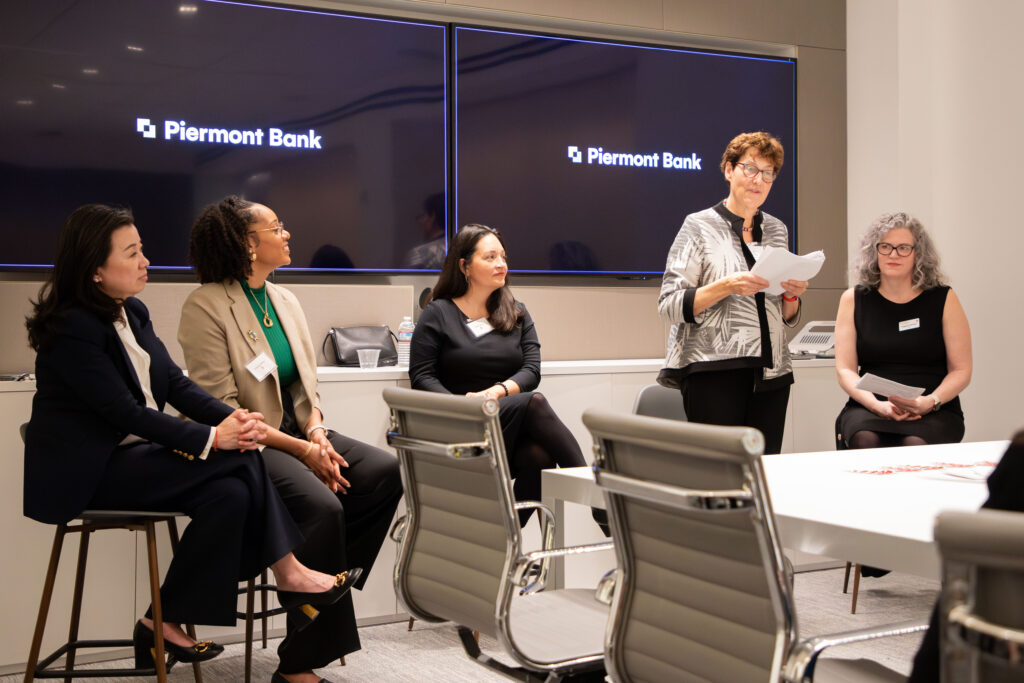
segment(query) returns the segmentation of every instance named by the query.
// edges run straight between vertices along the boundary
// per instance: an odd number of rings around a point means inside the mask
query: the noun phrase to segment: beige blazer
[[[230,405],[264,413],[266,424],[279,428],[283,415],[278,369],[259,382],[245,366],[263,352],[273,361],[273,355],[262,326],[238,281],[204,284],[189,295],[182,309],[177,337],[183,350],[190,379],[215,397]],[[291,388],[296,420],[300,428],[305,429],[313,410],[321,408],[317,390],[316,357],[305,316],[295,296],[289,290],[267,282],[267,293],[290,344],[300,379]]]

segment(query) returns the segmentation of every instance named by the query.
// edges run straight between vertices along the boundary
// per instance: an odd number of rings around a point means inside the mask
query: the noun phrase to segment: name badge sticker
[[[899,322],[899,331],[901,332],[920,328],[920,318],[913,318],[915,319],[910,319]]]
[[[246,365],[247,369],[257,381],[262,382],[277,366],[273,360],[266,352],[262,352]]]
[[[494,330],[493,327],[486,318],[482,318],[467,322],[467,326],[477,339]]]

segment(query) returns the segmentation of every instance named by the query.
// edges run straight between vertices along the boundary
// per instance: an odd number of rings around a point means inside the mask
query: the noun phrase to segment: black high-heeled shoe
[[[306,628],[318,615],[320,611],[315,608],[333,604],[342,598],[360,578],[362,574],[362,569],[357,567],[348,570],[337,575],[334,586],[326,591],[320,592],[307,592],[278,590],[277,595],[280,605],[302,621],[299,629]]]
[[[224,647],[211,641],[200,641],[190,647],[183,647],[170,642],[165,638],[163,642],[164,650],[167,655],[166,669],[168,673],[176,661],[189,663],[206,661],[215,657],[223,652]],[[155,639],[153,631],[139,620],[136,624],[133,634],[135,661],[136,668],[155,668]]]

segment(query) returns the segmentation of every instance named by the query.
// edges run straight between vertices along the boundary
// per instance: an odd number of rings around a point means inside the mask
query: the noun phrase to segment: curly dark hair
[[[458,231],[450,246],[438,281],[431,294],[431,299],[451,299],[464,295],[468,289],[468,283],[465,275],[461,268],[461,261],[470,262],[476,250],[478,242],[487,235],[494,235],[504,248],[504,242],[498,230],[479,224],[467,224]],[[518,306],[508,284],[508,277],[506,274],[505,284],[490,295],[486,303],[488,314],[488,320],[494,328],[501,332],[507,332],[519,325],[524,316],[523,310]]]
[[[752,149],[759,155],[772,163],[776,174],[780,172],[783,165],[784,151],[781,142],[769,133],[761,131],[739,134],[729,142],[723,154],[719,168],[724,172],[727,165],[735,166],[747,151]]]
[[[30,347],[37,351],[46,345],[53,333],[57,321],[62,313],[73,306],[80,306],[111,322],[119,318],[123,301],[108,296],[93,279],[97,269],[106,263],[111,251],[111,236],[116,229],[134,224],[134,218],[130,209],[99,204],[81,206],[68,216],[60,233],[53,269],[40,290],[38,299],[33,302],[33,313],[26,320]]]
[[[232,194],[216,204],[205,207],[194,224],[190,236],[188,259],[193,266],[200,284],[230,280],[244,281],[252,274],[252,263],[249,257],[250,249],[247,237],[248,227],[257,221],[256,213],[252,209],[253,203]]]

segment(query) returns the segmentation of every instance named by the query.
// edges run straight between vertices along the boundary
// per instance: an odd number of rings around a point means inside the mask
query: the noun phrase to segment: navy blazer
[[[57,329],[36,358],[36,389],[25,444],[24,515],[46,523],[67,523],[88,506],[104,473],[108,458],[124,437],[130,433],[174,450],[184,457],[202,452],[208,442],[211,425],[217,425],[234,410],[190,382],[170,358],[163,343],[156,337],[145,305],[134,297],[125,301],[126,317],[139,345],[150,355],[150,381],[152,394],[161,410],[167,402],[193,421],[187,421],[147,407],[133,366],[113,324],[82,308],[72,308],[61,314]],[[195,466],[202,467],[202,461],[194,459]]]

